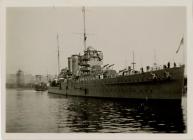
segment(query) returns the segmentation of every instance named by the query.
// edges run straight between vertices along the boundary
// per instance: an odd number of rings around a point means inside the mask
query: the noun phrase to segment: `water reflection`
[[[48,94],[50,98],[63,98],[67,99],[67,103],[61,101],[58,109],[58,119],[57,117],[58,132],[66,132],[66,128],[68,128],[70,132],[121,132],[155,132],[163,133],[167,132],[174,133],[180,133],[185,132],[185,125],[183,119],[182,109],[180,104],[170,103],[149,102],[143,101],[120,100],[88,98],[74,97],[57,96],[59,95]]]
[[[26,132],[35,133],[51,133],[84,132],[103,132],[101,133],[109,132],[114,133],[118,132],[133,133],[143,132],[141,133],[166,133],[182,133],[186,132],[186,107],[186,98],[183,98],[182,107],[181,104],[171,103],[165,103],[141,101],[111,99],[91,98],[64,96],[60,96],[53,94],[49,94],[46,92],[37,92],[30,90],[26,91],[6,90],[6,132],[17,132],[22,133]]]

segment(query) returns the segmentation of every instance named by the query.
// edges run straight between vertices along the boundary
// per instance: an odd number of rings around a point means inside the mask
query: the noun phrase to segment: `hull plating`
[[[152,80],[152,72],[147,72],[145,73],[126,76],[121,76],[114,78],[110,78],[90,80],[84,81],[74,80],[70,80],[69,79],[67,83],[62,83],[60,88],[58,87],[49,87],[48,92],[51,93],[66,95],[80,96],[91,97],[115,98],[141,99],[170,99],[181,100],[183,90],[184,72],[184,67],[176,67],[178,68],[173,68],[161,70],[153,71],[153,73],[157,75],[157,79]],[[167,71],[171,75],[170,79],[164,78],[164,73]]]

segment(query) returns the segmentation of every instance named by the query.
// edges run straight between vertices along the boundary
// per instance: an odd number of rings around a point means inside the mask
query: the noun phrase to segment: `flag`
[[[87,37],[85,32],[84,35],[84,41],[86,41]]]
[[[185,44],[184,43],[184,38],[183,36],[180,42],[180,44],[176,52],[177,54],[179,52],[181,45]]]

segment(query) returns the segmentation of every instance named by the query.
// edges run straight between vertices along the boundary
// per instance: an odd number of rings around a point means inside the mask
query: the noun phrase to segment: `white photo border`
[[[1,53],[0,58],[1,64],[0,68],[1,68],[0,80],[1,96],[0,95],[1,101],[1,133],[3,139],[25,140],[30,139],[30,140],[34,139],[41,140],[45,139],[48,140],[52,139],[57,140],[67,139],[65,140],[74,139],[87,140],[94,139],[98,140],[99,139],[106,139],[119,140],[117,139],[125,140],[130,139],[134,140],[143,139],[151,140],[170,139],[176,140],[193,139],[193,123],[193,97],[192,93],[193,89],[193,74],[192,76],[193,68],[193,61],[191,61],[193,58],[193,22],[192,18],[193,13],[192,4],[192,0],[2,0],[0,3],[0,43]],[[113,134],[107,133],[76,133],[6,133],[5,124],[6,120],[5,113],[6,115],[5,109],[6,105],[5,90],[5,77],[6,69],[5,71],[6,59],[6,54],[5,50],[6,46],[6,8],[9,7],[54,7],[52,6],[59,7],[63,7],[70,6],[68,7],[74,6],[72,7],[81,6],[91,6],[89,7],[96,6],[114,7],[139,6],[182,6],[186,7],[186,22],[187,26],[186,27],[187,32],[186,38],[187,36],[186,44],[187,42],[187,78],[188,82],[187,103],[187,133],[181,134],[159,134],[127,133],[129,134],[123,133],[117,133]]]

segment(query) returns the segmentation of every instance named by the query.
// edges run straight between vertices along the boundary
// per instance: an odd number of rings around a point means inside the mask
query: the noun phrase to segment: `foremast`
[[[86,30],[86,24],[85,19],[86,21],[85,16],[85,7],[83,5],[82,9],[83,17],[83,24],[84,28],[83,37],[84,37],[83,42],[84,46],[84,50],[85,52],[87,47],[86,44],[87,37]]]

